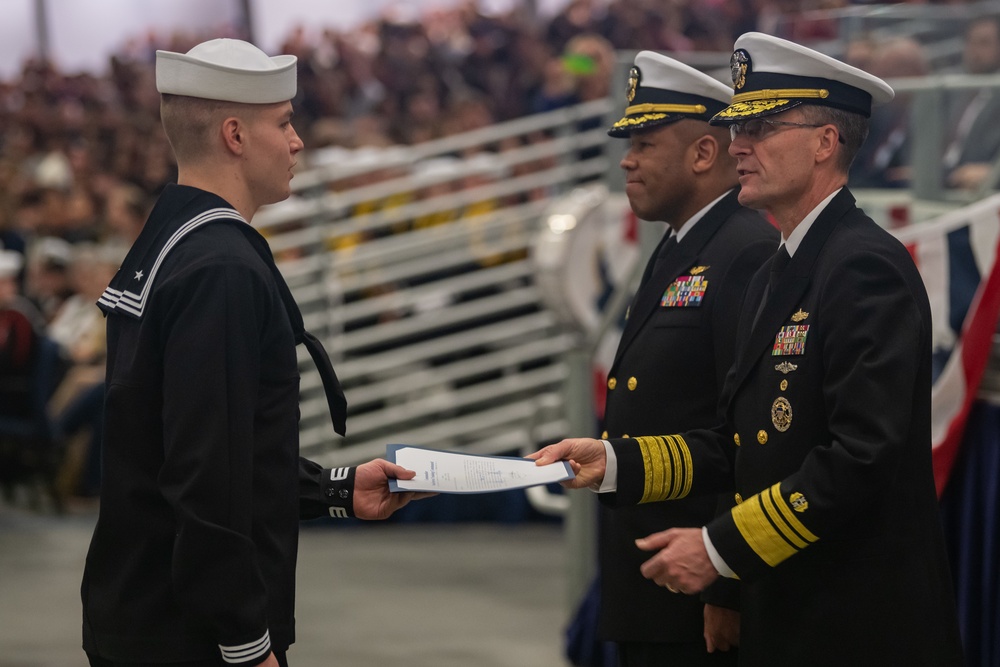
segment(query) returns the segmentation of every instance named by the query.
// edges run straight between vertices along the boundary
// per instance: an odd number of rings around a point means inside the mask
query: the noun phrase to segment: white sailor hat
[[[632,131],[674,122],[683,118],[692,118],[707,121],[729,104],[732,92],[728,86],[701,72],[672,58],[650,51],[642,51],[637,54],[629,75],[626,93],[627,106],[624,116],[607,131],[611,137],[628,137]]]
[[[269,56],[252,44],[239,40],[221,38],[203,42],[184,54],[160,50],[156,51],[156,83],[158,92],[205,99],[256,104],[278,103],[292,99],[297,91],[296,68],[296,57],[291,55]]]
[[[792,42],[757,32],[750,32],[739,37],[735,43],[730,65],[734,88],[731,104],[712,119],[712,124],[723,125],[782,112],[803,104],[833,107],[870,117],[872,106],[889,102],[895,96],[892,88],[879,78],[820,53]]]

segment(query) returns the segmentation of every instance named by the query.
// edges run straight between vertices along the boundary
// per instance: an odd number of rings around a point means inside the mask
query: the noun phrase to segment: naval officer
[[[720,81],[666,56],[644,50],[637,55],[628,80],[625,115],[608,131],[611,136],[629,140],[629,147],[620,165],[626,176],[626,192],[632,209],[640,219],[665,222],[666,233],[647,265],[641,284],[630,306],[627,322],[607,379],[604,439],[706,428],[716,425],[720,390],[733,360],[735,329],[743,294],[752,275],[773,253],[779,233],[756,212],[739,205],[735,160],[728,154],[729,130],[710,126],[708,120],[728,105],[732,90]],[[599,637],[616,642],[621,666],[673,665],[735,665],[739,623],[737,582],[722,580],[704,597],[673,594],[643,577],[639,568],[649,555],[637,547],[634,540],[671,527],[704,525],[716,515],[716,497],[705,495],[676,502],[615,507],[602,503],[599,537],[600,596]]]
[[[735,362],[724,389],[726,423],[717,429],[612,441],[567,440],[536,453],[539,463],[572,458],[580,470],[575,486],[614,481],[618,504],[652,502],[732,489],[736,506],[701,528],[670,529],[637,542],[653,555],[642,567],[643,575],[670,589],[694,593],[721,577],[740,579],[742,611],[740,665],[961,665],[962,658],[954,603],[932,476],[930,435],[931,317],[924,285],[906,249],[858,208],[846,185],[849,165],[866,136],[871,107],[892,99],[892,89],[878,78],[800,45],[758,33],[747,33],[737,40],[730,64],[735,93],[730,104],[711,121],[730,128],[741,188],[740,203],[768,211],[778,222],[783,240],[776,254],[751,280],[738,323]]]

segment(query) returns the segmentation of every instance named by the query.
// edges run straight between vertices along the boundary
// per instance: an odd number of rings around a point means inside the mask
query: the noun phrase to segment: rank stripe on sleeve
[[[644,489],[640,503],[656,502],[686,497],[690,492],[692,484],[692,461],[689,448],[681,435],[673,436],[639,437],[635,438],[640,448],[644,469]]]
[[[795,517],[790,507],[780,493],[780,482],[733,508],[732,515],[737,528],[750,547],[764,562],[773,567],[819,539]]]

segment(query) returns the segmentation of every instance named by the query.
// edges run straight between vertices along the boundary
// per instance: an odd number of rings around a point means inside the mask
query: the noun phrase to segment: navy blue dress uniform
[[[107,316],[108,351],[100,513],[87,557],[82,587],[84,648],[96,663],[258,664],[274,652],[279,661],[294,639],[295,566],[299,518],[353,516],[355,468],[327,469],[299,457],[298,422],[299,376],[295,345],[303,343],[320,367],[336,431],[345,432],[346,402],[329,360],[318,341],[304,330],[302,317],[263,237],[223,198],[196,187],[170,185],[164,190],[142,231],[98,304]],[[233,40],[212,40],[183,55],[158,53],[157,82],[159,91],[251,103],[286,101],[295,95],[295,57],[270,58],[251,45]]]
[[[267,638],[273,650],[284,651],[294,640],[293,596],[298,519],[351,514],[354,469],[327,470],[298,456],[299,376],[295,348],[303,334],[301,317],[274,263],[266,241],[222,199],[194,187],[167,186],[124,264],[98,304],[107,315],[109,349],[101,511],[88,556],[82,590],[84,606],[84,649],[109,659],[131,662],[181,662],[222,655],[237,658]]]
[[[679,243],[669,230],[650,259],[632,304],[619,346],[608,376],[603,438],[713,427],[718,421],[719,393],[734,357],[735,325],[744,292],[751,276],[772,255],[779,233],[757,213],[739,205],[736,191],[720,189],[719,198],[698,220],[689,222]],[[703,637],[703,603],[699,596],[676,595],[642,577],[640,566],[650,555],[636,548],[635,539],[675,526],[702,526],[716,515],[716,498],[705,495],[675,503],[612,508],[602,506],[599,539],[601,582],[600,637],[619,642],[647,642],[661,645],[658,650],[684,651],[689,664],[720,664],[736,652],[707,654]],[[639,52],[633,69],[628,112],[608,133],[626,138],[632,131],[688,118],[706,121],[728,103],[730,88],[672,59],[650,52]],[[715,590],[713,602],[735,608],[739,600],[733,584],[730,591]]]
[[[963,664],[955,610],[932,475],[930,433],[931,317],[924,285],[906,249],[859,209],[847,188],[829,198],[789,261],[784,248],[752,278],[739,318],[735,363],[726,385],[725,425],[676,435],[612,441],[620,470],[615,501],[624,504],[650,502],[735,488],[735,507],[706,525],[712,546],[741,581],[741,665],[922,665],[939,667]],[[735,103],[714,119],[728,123],[768,115],[803,103],[826,104],[864,113],[887,96],[883,82],[802,47],[753,32],[738,39],[733,60]]]

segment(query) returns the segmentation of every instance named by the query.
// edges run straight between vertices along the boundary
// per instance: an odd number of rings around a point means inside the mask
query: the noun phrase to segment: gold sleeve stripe
[[[640,503],[656,502],[664,500],[682,498],[689,494],[692,486],[692,460],[688,446],[681,436],[656,436],[654,437],[639,437],[635,439],[639,446],[644,468],[644,489]]]
[[[768,517],[771,517],[775,526],[784,538],[798,549],[800,550],[804,548],[808,545],[795,531],[790,528],[786,522],[782,520],[774,521],[774,518],[780,514],[773,497],[774,487],[761,493],[761,502]],[[780,505],[780,496],[777,503]]]
[[[750,548],[772,568],[819,538],[803,526],[792,514],[780,492],[779,483],[732,508],[732,514],[737,528]]]
[[[625,111],[626,115],[651,113],[687,113],[702,114],[708,110],[704,105],[698,104],[694,105],[676,104],[665,104],[645,103],[627,107]]]
[[[677,483],[678,493],[673,497],[678,498],[686,497],[690,493],[693,480],[693,463],[690,450],[682,436],[678,434],[674,436],[679,444],[680,454],[684,473],[683,477],[679,478]]]
[[[665,499],[674,499],[678,493],[682,483],[683,469],[683,465],[672,465],[671,475],[669,481],[669,488],[673,490]],[[676,439],[672,436],[665,436],[660,439],[665,443],[670,455],[672,461],[680,461],[682,456],[680,447]]]
[[[732,97],[731,104],[735,103],[759,100],[785,98],[810,99],[822,99],[829,96],[829,91],[825,89],[763,89],[737,94]]]
[[[653,448],[650,446],[655,444],[656,438],[639,438],[634,439],[639,446],[639,452],[642,456],[643,483],[642,484],[642,499],[638,502],[642,503],[651,502],[645,498],[649,495],[649,491],[653,486],[653,478],[660,466],[653,467]],[[656,462],[662,464],[658,459]]]

